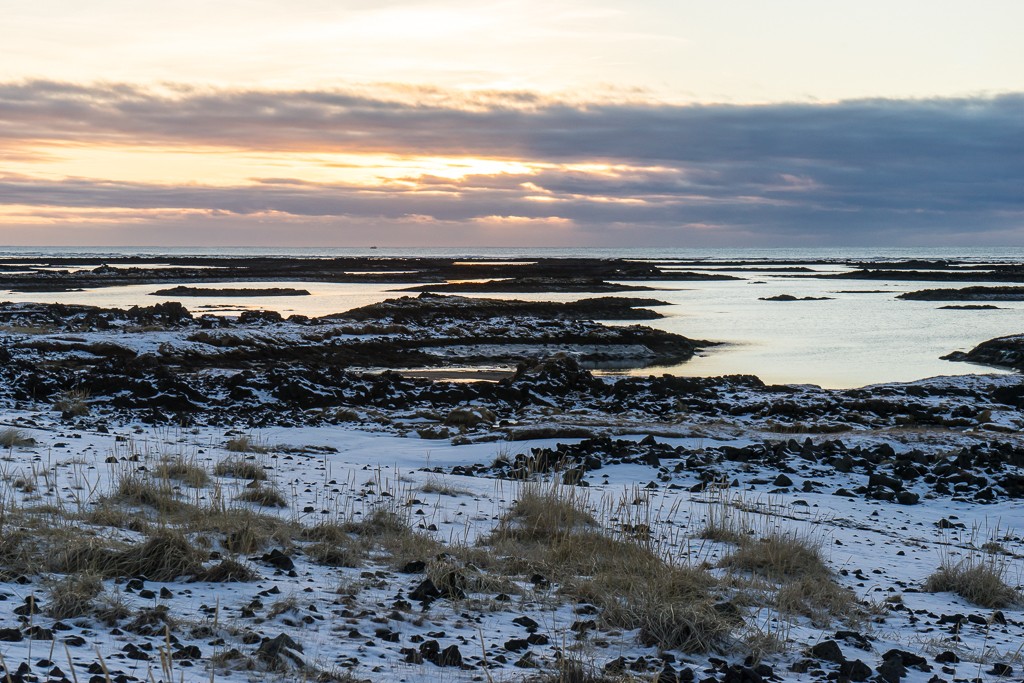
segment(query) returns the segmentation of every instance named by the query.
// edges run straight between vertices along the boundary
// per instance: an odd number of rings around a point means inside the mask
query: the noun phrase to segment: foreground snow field
[[[817,457],[786,453],[786,468],[758,458],[714,459],[712,469],[671,455],[668,448],[694,457],[794,436],[802,449],[806,434],[780,436],[744,424],[678,427],[676,437],[622,434],[616,438],[664,451],[653,463],[627,457],[575,475],[584,486],[563,486],[565,471],[533,474],[528,482],[508,479],[508,464],[580,443],[580,438],[460,443],[337,425],[234,431],[222,427],[156,428],[136,422],[80,429],[50,409],[8,406],[0,415],[0,578],[0,655],[11,681],[251,680],[510,681],[577,672],[601,680],[717,680],[1021,680],[1024,619],[1018,593],[1003,605],[986,607],[949,592],[923,592],[927,580],[940,566],[990,569],[1014,589],[1022,584],[1024,505],[1000,488],[990,502],[938,492],[921,478],[893,488],[916,495],[914,505],[856,494],[873,476],[862,469],[837,470]],[[632,549],[658,557],[664,572],[686,567],[709,577],[705,597],[726,616],[706,646],[672,646],[607,618],[613,596],[581,597],[587,570],[571,580],[560,567],[502,558],[501,532],[520,540],[528,515],[515,503],[528,498],[591,513],[559,530],[568,537],[584,528],[610,541],[600,552]],[[789,539],[820,554],[829,573],[813,580],[834,581],[853,598],[832,607],[807,603],[790,609],[779,597],[792,577],[744,565],[735,555],[766,540]],[[845,448],[950,453],[994,434],[910,427],[902,431],[850,431],[840,435]],[[130,564],[137,548],[173,557]],[[997,433],[1019,449],[1016,433]],[[90,588],[79,579],[88,573],[97,583]],[[809,435],[815,445],[836,437]]]

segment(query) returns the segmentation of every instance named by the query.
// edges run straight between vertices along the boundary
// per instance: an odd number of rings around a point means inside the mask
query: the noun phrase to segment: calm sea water
[[[961,287],[985,283],[935,283],[812,279],[783,274],[735,272],[745,280],[697,282],[650,282],[664,291],[638,294],[670,302],[659,310],[668,317],[645,324],[692,337],[724,343],[680,366],[639,371],[705,376],[747,372],[774,383],[809,383],[829,387],[852,387],[892,381],[909,381],[940,375],[999,372],[990,368],[939,360],[940,356],[955,350],[968,350],[985,339],[1024,332],[1024,303],[1000,303],[1001,310],[939,310],[940,303],[896,300],[900,292],[935,286]],[[0,255],[29,259],[44,255],[96,257],[96,265],[109,256],[249,256],[269,254],[308,257],[363,256],[426,256],[530,259],[540,257],[623,257],[637,259],[701,259],[709,262],[756,259],[761,261],[816,260],[829,262],[815,269],[834,270],[847,260],[956,259],[982,263],[1024,262],[1024,248],[898,249],[864,248],[832,249],[673,249],[383,248],[285,249],[249,248],[0,248]],[[313,296],[257,299],[187,298],[182,303],[195,311],[236,314],[241,306],[312,315],[334,313],[396,296],[394,285],[279,282],[272,285],[309,289]],[[0,293],[0,299],[16,301],[59,302],[121,307],[152,304],[164,299],[151,293],[167,285],[141,285],[62,293]],[[779,294],[833,297],[827,301],[769,302],[758,299]],[[571,300],[581,295],[514,295],[521,299]],[[263,283],[238,283],[232,286],[269,286]],[[848,290],[883,290],[875,293],[852,293]]]

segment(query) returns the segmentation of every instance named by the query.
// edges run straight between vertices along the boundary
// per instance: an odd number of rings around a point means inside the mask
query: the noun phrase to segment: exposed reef
[[[954,352],[942,357],[947,360],[977,363],[991,366],[1024,371],[1024,334],[1019,334],[992,339],[984,342],[967,352]]]
[[[813,301],[832,300],[832,297],[815,297],[811,296],[801,297],[797,297],[793,295],[785,294],[781,294],[769,297],[760,297],[759,300],[766,301],[783,302],[806,301]]]
[[[918,290],[901,294],[898,298],[909,300],[938,301],[1002,301],[1007,302],[1024,301],[1024,287],[1002,286],[973,286],[962,288],[946,288]]]
[[[483,282],[456,282],[414,286],[397,290],[405,292],[449,292],[520,293],[542,293],[555,292],[596,293],[630,291],[649,291],[656,288],[640,285],[629,285],[609,282],[599,278],[510,278],[502,280],[491,280]]]
[[[303,289],[274,287],[270,288],[227,288],[195,287],[180,285],[175,287],[158,290],[152,293],[153,296],[167,296],[206,297],[267,297],[290,296],[310,296],[310,291]]]

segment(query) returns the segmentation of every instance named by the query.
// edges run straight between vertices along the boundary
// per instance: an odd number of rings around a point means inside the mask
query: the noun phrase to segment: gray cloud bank
[[[127,85],[72,85],[48,82],[0,84],[0,155],[70,143],[213,147],[261,151],[304,151],[502,158],[549,164],[603,163],[617,166],[615,173],[545,169],[535,174],[474,175],[458,181],[421,176],[414,187],[387,183],[378,188],[303,183],[283,177],[240,187],[167,186],[106,182],[101,179],[42,180],[34,177],[0,175],[0,203],[38,206],[197,209],[244,215],[269,211],[381,223],[417,215],[454,223],[494,216],[567,219],[575,223],[579,242],[642,244],[645,239],[657,242],[859,244],[1024,244],[1024,94],[936,100],[862,100],[828,104],[712,105],[602,104],[570,106],[523,95],[492,99],[487,106],[465,109],[454,106],[409,104],[338,92],[212,91],[181,89],[165,95]]]

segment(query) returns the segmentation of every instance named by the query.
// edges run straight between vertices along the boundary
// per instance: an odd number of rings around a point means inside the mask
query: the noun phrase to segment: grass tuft
[[[720,561],[720,566],[746,572],[757,578],[766,579],[774,585],[775,606],[781,614],[800,614],[810,617],[814,623],[825,625],[833,617],[852,617],[857,613],[854,595],[835,581],[833,574],[823,558],[821,540],[802,533],[772,531],[760,539],[744,539],[737,549]]]
[[[86,616],[91,612],[95,598],[102,592],[103,586],[99,576],[89,573],[69,575],[49,587],[49,599],[46,606],[48,616],[58,620],[69,619]]]
[[[226,558],[217,564],[198,572],[193,578],[194,581],[223,583],[230,582],[251,582],[259,578],[258,574],[248,566],[230,558]]]
[[[89,392],[82,389],[73,389],[62,392],[54,402],[54,409],[59,411],[65,416],[81,417],[89,414],[90,410],[88,402]]]
[[[613,677],[603,672],[600,668],[593,664],[588,664],[576,659],[566,657],[559,660],[555,670],[543,673],[526,679],[527,683],[615,683],[626,680],[633,680],[620,677]]]
[[[773,532],[759,540],[752,540],[743,544],[721,561],[723,565],[775,580],[803,577],[829,577],[831,573],[821,556],[821,543],[809,538],[790,533]]]
[[[72,544],[56,557],[57,568],[67,573],[91,573],[107,578],[143,577],[153,581],[170,581],[183,576],[190,576],[202,571],[203,554],[199,551],[179,532],[167,529],[161,529],[144,541],[119,550],[110,548],[94,539]]]
[[[600,527],[575,487],[548,486],[528,483],[515,503],[492,533],[484,540],[505,563],[504,571],[537,572],[559,582],[558,593],[578,601],[590,603],[600,608],[600,620],[607,628],[636,631],[642,645],[689,652],[708,651],[720,646],[736,624],[714,606],[717,580],[706,570],[669,563],[640,538],[615,536]]]
[[[232,457],[221,461],[214,468],[213,472],[216,476],[225,477],[230,477],[255,481],[264,481],[268,479],[266,469],[261,465],[253,461],[238,457]]]
[[[280,545],[289,545],[293,532],[288,523],[278,517],[257,512],[247,507],[235,507],[222,510],[210,510],[190,517],[185,523],[186,527],[194,532],[223,534],[223,546],[229,553],[244,554],[252,553],[273,543]]]
[[[266,453],[270,449],[264,444],[262,444],[248,435],[244,435],[227,440],[226,449],[231,452],[242,453]]]
[[[536,485],[527,485],[501,522],[491,540],[509,540],[541,542],[550,542],[573,535],[585,530],[596,530],[599,526],[593,515],[585,509],[585,499],[576,493],[576,488],[568,488],[562,491],[557,488],[546,489]]]
[[[939,569],[926,580],[924,587],[925,592],[952,592],[970,602],[983,607],[996,609],[1022,604],[1022,594],[1007,584],[1005,580],[1008,568],[1006,562],[994,557],[978,557],[973,555],[956,562],[944,560]]]
[[[261,483],[250,488],[246,488],[235,498],[238,501],[257,504],[262,507],[273,508],[284,508],[288,506],[288,502],[283,493],[273,486]]]
[[[119,503],[140,507],[148,507],[163,515],[180,511],[186,504],[178,499],[174,488],[169,479],[154,479],[137,472],[123,474],[118,479],[112,499]],[[101,502],[111,502],[107,500]]]
[[[322,565],[333,567],[344,567],[353,568],[361,566],[365,551],[354,542],[350,540],[348,544],[341,545],[327,542],[320,542],[306,548],[306,554],[312,561]]]
[[[0,431],[0,447],[6,448],[25,447],[31,447],[36,445],[35,439],[26,436],[21,430],[14,428],[6,428]]]
[[[181,457],[176,457],[163,460],[156,469],[154,474],[157,478],[162,479],[178,481],[192,488],[201,488],[207,485],[209,481],[209,476],[206,470],[194,462]]]

